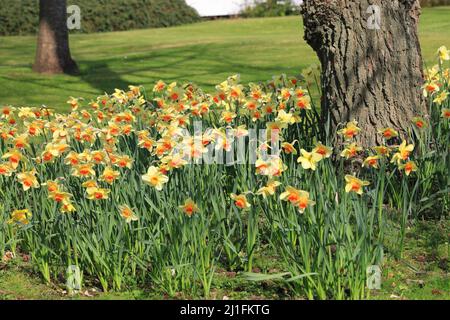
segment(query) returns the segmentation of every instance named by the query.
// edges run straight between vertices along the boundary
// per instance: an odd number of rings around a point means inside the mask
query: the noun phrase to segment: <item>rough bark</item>
[[[69,38],[67,26],[67,7],[66,0],[40,0],[39,5],[40,9],[38,41],[35,62],[33,70],[40,73],[46,73],[50,74],[59,73],[67,73],[72,74],[78,72],[78,68],[75,62],[71,57],[69,46]]]
[[[321,84],[322,88],[322,110],[323,122],[330,118],[333,129],[342,123],[356,119],[363,130],[359,138],[360,142],[366,146],[381,142],[377,133],[377,129],[391,127],[397,129],[403,136],[413,116],[425,114],[425,103],[421,93],[421,88],[423,81],[423,64],[418,34],[418,25],[420,13],[419,0],[305,0],[302,8],[302,12],[305,29],[305,39],[318,55],[322,66]],[[370,16],[366,9],[371,5],[378,5],[381,10],[380,30],[367,28],[367,21]]]

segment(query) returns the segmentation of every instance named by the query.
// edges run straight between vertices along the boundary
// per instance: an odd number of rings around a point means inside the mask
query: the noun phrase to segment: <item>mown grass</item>
[[[36,37],[0,37],[0,105],[5,104],[39,106],[43,104],[61,110],[68,110],[65,102],[69,96],[83,97],[89,99],[117,88],[125,88],[130,84],[140,84],[150,88],[154,82],[160,79],[167,81],[193,81],[207,90],[233,73],[241,74],[243,82],[258,81],[265,81],[273,75],[284,73],[294,75],[317,60],[313,51],[303,40],[303,27],[300,17],[273,18],[238,20],[222,20],[164,29],[152,29],[121,32],[71,36],[71,51],[81,69],[80,76],[43,76],[31,72],[35,49]],[[436,48],[450,42],[450,21],[448,17],[450,13],[450,7],[424,8],[420,28],[420,35],[424,57],[428,65],[434,62]]]

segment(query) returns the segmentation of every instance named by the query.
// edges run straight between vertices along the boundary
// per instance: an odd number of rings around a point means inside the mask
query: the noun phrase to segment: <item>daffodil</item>
[[[112,185],[116,179],[120,176],[120,172],[118,171],[113,170],[111,167],[106,167],[100,177],[101,180],[104,181],[109,184]]]
[[[24,225],[28,225],[32,217],[32,215],[31,211],[27,209],[22,209],[24,210],[14,210],[11,215],[11,219],[9,220],[8,221],[9,224],[16,223]]]
[[[385,138],[387,140],[394,138],[398,136],[398,132],[395,129],[391,128],[390,128],[379,129],[378,133],[382,134],[383,138]]]
[[[346,140],[349,140],[355,137],[361,130],[357,125],[358,124],[356,120],[354,120],[352,121],[347,123],[346,127],[338,131],[338,134],[342,135]]]
[[[310,206],[316,205],[315,204],[315,202],[310,199],[310,194],[306,191],[300,190],[299,193],[299,199],[296,204],[300,213],[302,213]]]
[[[446,108],[443,108],[441,113],[441,117],[447,119],[449,119],[450,117],[450,109]]]
[[[433,101],[433,102],[439,104],[437,105],[441,105],[447,98],[449,94],[447,93],[449,92],[444,91],[442,92],[441,93],[437,95]]]
[[[398,167],[402,170],[404,170],[406,175],[409,176],[411,172],[413,172],[417,171],[418,168],[414,161],[409,161],[404,164],[402,164]]]
[[[75,166],[72,170],[71,175],[77,177],[81,177],[85,178],[92,177],[96,175],[95,171],[93,168],[94,165],[89,163],[90,164],[83,164]]]
[[[300,190],[290,186],[287,186],[285,190],[280,196],[280,200],[287,201],[291,202],[292,204],[296,205],[300,199],[301,195],[300,194]]]
[[[401,161],[406,161],[409,157],[411,153],[414,149],[414,145],[412,144],[407,145],[407,143],[404,139],[403,141],[399,147],[398,148],[398,152],[394,154],[391,160],[391,162],[395,162],[396,160],[399,164],[400,162]]]
[[[6,163],[0,163],[0,175],[9,177],[10,176],[11,176],[14,171],[10,164]]]
[[[437,54],[441,62],[450,60],[450,50],[447,49],[446,46],[442,46],[438,49]]]
[[[299,190],[293,187],[289,186],[287,186],[285,191],[280,195],[280,199],[284,201],[288,201],[293,205],[298,208],[298,209],[302,214],[308,206],[312,206],[316,203],[310,199],[310,195],[307,191],[301,190]]]
[[[390,148],[382,145],[383,146],[377,146],[373,147],[373,150],[378,154],[376,155],[383,156],[389,156],[390,152]]]
[[[64,202],[63,200],[61,207],[60,206],[60,211],[63,213],[70,213],[76,211],[76,209],[72,202],[69,200],[65,200]]]
[[[283,110],[280,110],[276,119],[276,121],[285,124],[291,124],[295,123],[295,119],[292,113],[287,113]]]
[[[126,205],[120,205],[119,208],[119,212],[121,216],[127,223],[131,223],[133,221],[138,221],[139,218],[138,217],[130,207]]]
[[[8,160],[10,164],[13,169],[17,169],[19,163],[23,157],[22,153],[19,150],[15,149],[11,149],[9,152],[5,153],[2,157],[2,159],[8,159]]]
[[[356,193],[360,195],[363,193],[363,187],[366,186],[370,185],[370,182],[361,180],[355,177],[350,175],[346,175],[345,177],[346,185],[345,190],[347,193],[352,192]]]
[[[247,209],[251,207],[251,204],[249,203],[245,194],[235,195],[237,194],[231,194],[230,196],[234,201],[235,206],[241,209]]]
[[[25,172],[17,174],[17,178],[22,185],[23,186],[23,190],[26,191],[30,189],[31,188],[37,188],[41,187],[36,177],[37,171],[33,170],[29,172]]]
[[[318,154],[322,156],[322,158],[327,158],[331,157],[333,150],[332,148],[326,146],[319,142],[317,144],[316,142],[315,148],[311,151],[314,153]]]
[[[316,168],[317,163],[321,161],[323,159],[322,155],[319,154],[314,152],[307,152],[306,150],[302,149],[300,150],[301,154],[301,155],[296,162],[301,163],[302,167],[306,170],[310,169],[314,171]]]
[[[422,128],[426,127],[426,123],[424,119],[420,117],[415,117],[411,120],[418,129],[422,129]]]
[[[295,142],[292,143],[284,142],[281,144],[282,150],[283,148],[284,153],[288,154],[292,154],[296,155],[297,154],[297,150],[295,149],[294,144]]]
[[[179,206],[179,207],[186,215],[190,217],[199,210],[197,205],[196,204],[191,198],[187,199],[183,205]]]
[[[109,198],[109,196],[110,190],[96,187],[91,187],[93,188],[88,188],[86,189],[87,197],[88,199],[93,200],[104,200]]]
[[[370,156],[365,159],[363,163],[363,167],[367,167],[378,168],[378,162],[380,158],[381,157],[377,155],[375,156]]]
[[[71,199],[72,195],[69,193],[57,190],[55,191],[50,192],[48,197],[56,202],[61,203],[65,201],[69,201]]]
[[[358,153],[359,152],[363,150],[361,146],[360,148],[356,143],[352,143],[350,144],[345,146],[344,150],[341,152],[340,156],[346,158],[347,160],[352,158],[356,156]]]
[[[270,196],[274,195],[277,187],[281,185],[282,184],[278,181],[271,179],[270,179],[265,186],[259,189],[256,193],[258,195],[262,195],[265,200],[268,196]]]
[[[161,191],[163,187],[163,185],[169,181],[168,177],[161,173],[157,167],[151,166],[148,170],[146,174],[142,176],[143,181],[156,189],[156,190]]]
[[[297,97],[295,104],[296,108],[300,109],[301,110],[310,110],[311,108],[311,101],[309,96],[304,96],[300,97]]]

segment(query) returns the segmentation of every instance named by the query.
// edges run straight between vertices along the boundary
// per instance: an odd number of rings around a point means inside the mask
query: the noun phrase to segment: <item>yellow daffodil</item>
[[[63,213],[70,213],[76,211],[76,209],[72,202],[69,200],[65,200],[64,202],[63,200],[61,207],[60,206],[60,211]]]
[[[426,127],[426,123],[424,119],[420,117],[415,117],[411,120],[418,129],[422,129],[422,128]]]
[[[56,202],[61,203],[65,201],[69,201],[72,196],[70,193],[68,193],[64,192],[57,190],[49,193],[49,199],[51,199],[55,201]]]
[[[271,179],[270,179],[266,185],[258,190],[256,193],[258,195],[262,195],[265,200],[268,196],[270,196],[274,195],[277,187],[281,185],[282,184],[278,181]]]
[[[301,190],[299,192],[299,199],[296,204],[300,213],[302,213],[310,206],[316,205],[315,204],[315,202],[311,200],[310,199],[310,195],[308,192]]]
[[[312,206],[316,203],[310,199],[310,194],[307,192],[303,190],[299,190],[293,187],[289,186],[285,188],[285,192],[280,195],[280,199],[284,201],[288,201],[293,205],[298,208],[298,209],[302,214],[308,206]]]
[[[280,199],[284,201],[288,201],[295,205],[297,204],[300,199],[301,195],[300,194],[300,190],[290,186],[287,186],[284,192],[280,195]]]
[[[447,49],[446,46],[442,46],[438,49],[437,54],[441,62],[450,60],[450,50]]]
[[[301,155],[296,162],[301,163],[302,167],[306,170],[310,169],[314,171],[316,168],[317,163],[321,161],[323,159],[322,155],[319,154],[314,152],[307,152],[306,150],[302,149],[300,150],[301,154]]]
[[[350,144],[345,146],[344,150],[341,152],[340,156],[346,158],[347,160],[352,158],[356,156],[358,153],[359,152],[363,150],[361,146],[360,148],[356,143],[352,143]]]
[[[437,95],[433,101],[433,102],[439,104],[437,105],[441,105],[447,98],[449,94],[447,93],[449,92],[444,91],[442,92],[441,93]]]
[[[11,219],[9,220],[8,221],[9,224],[16,223],[24,225],[28,225],[32,217],[32,215],[31,211],[27,209],[22,209],[24,210],[14,210],[11,215]]]
[[[156,190],[161,191],[163,187],[163,185],[169,181],[168,177],[161,173],[157,167],[151,166],[148,170],[146,174],[142,176],[143,181],[156,189]]]

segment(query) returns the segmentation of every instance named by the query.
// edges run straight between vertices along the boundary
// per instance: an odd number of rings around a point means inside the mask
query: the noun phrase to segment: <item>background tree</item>
[[[51,74],[58,73],[78,73],[78,68],[75,62],[71,57],[69,46],[69,38],[67,26],[67,7],[66,0],[40,0],[39,5],[39,27],[37,48],[35,62],[33,70],[40,73],[47,73]]]
[[[333,129],[339,124],[356,119],[363,129],[359,139],[365,146],[374,144],[379,141],[378,128],[392,127],[404,134],[412,118],[416,115],[425,113],[425,103],[421,93],[421,87],[423,83],[423,64],[418,35],[418,26],[420,11],[419,0],[305,0],[302,6],[302,12],[305,28],[305,39],[318,55],[322,66],[321,84],[322,88],[322,114],[325,121],[330,118]],[[374,12],[366,12],[370,5],[377,5],[380,9],[380,29],[368,29],[368,19],[373,18]]]

